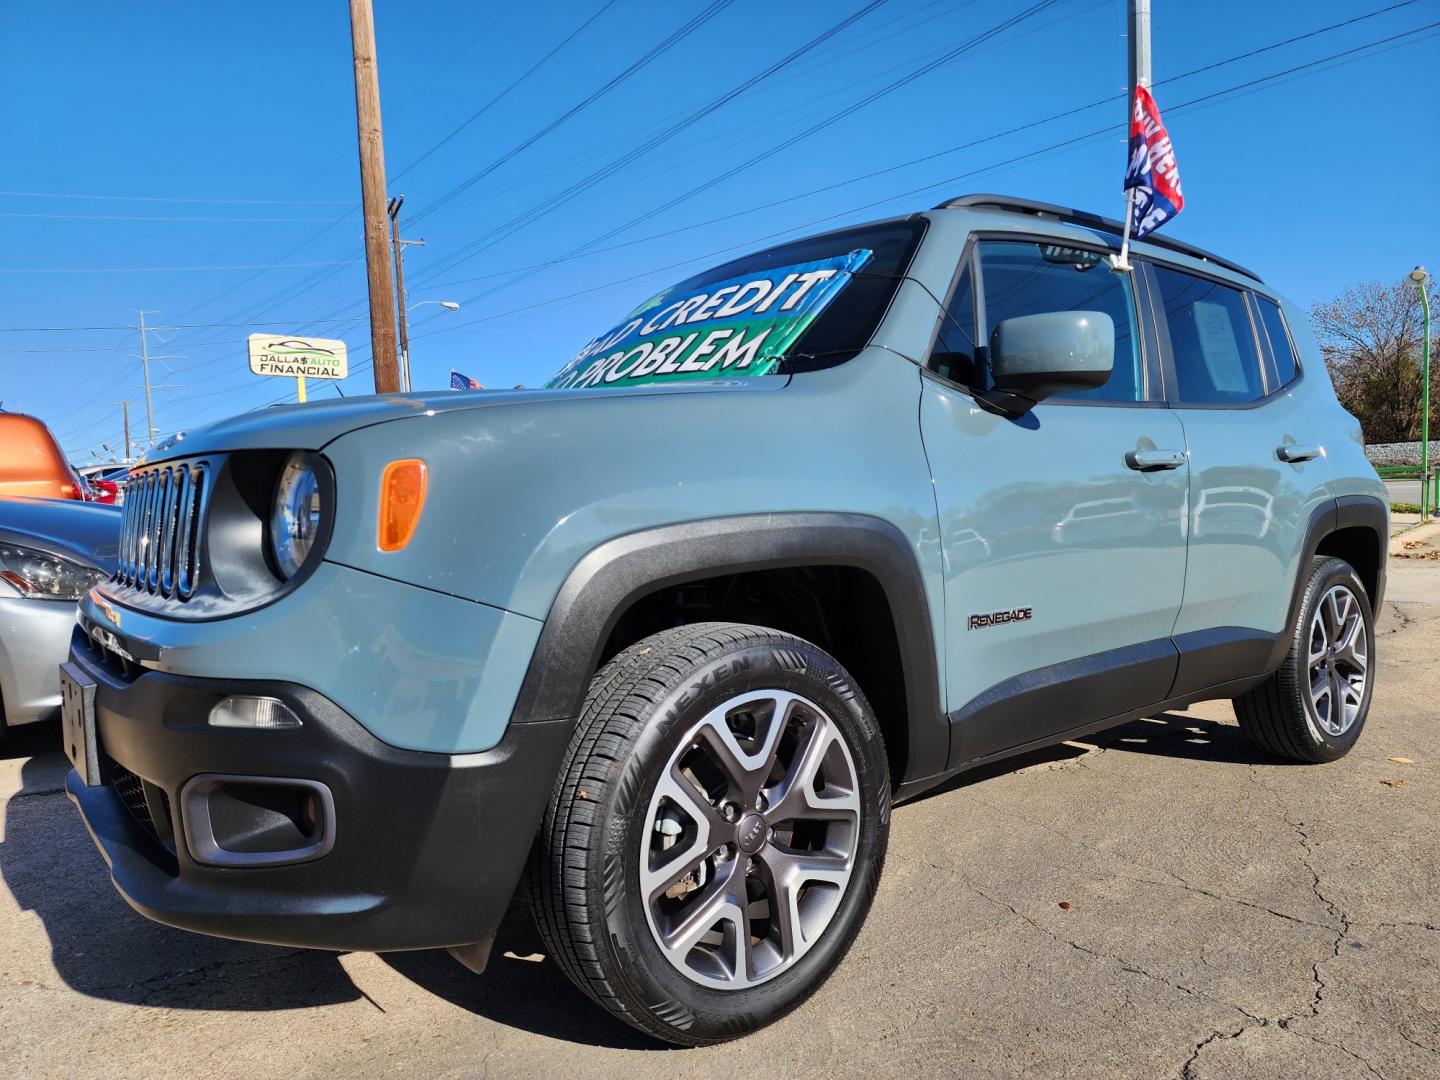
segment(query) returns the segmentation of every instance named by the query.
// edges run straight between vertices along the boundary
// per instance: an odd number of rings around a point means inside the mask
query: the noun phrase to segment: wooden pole
[[[400,387],[397,359],[394,296],[386,229],[386,185],[372,0],[350,0],[358,135],[372,349],[375,393],[395,393]]]

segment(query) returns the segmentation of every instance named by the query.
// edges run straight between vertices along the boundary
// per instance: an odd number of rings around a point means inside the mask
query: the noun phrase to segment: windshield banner
[[[844,255],[711,282],[678,294],[672,290],[659,294],[631,313],[625,322],[590,343],[544,386],[548,388],[584,388],[602,386],[628,386],[670,381],[765,375],[775,372],[790,347],[869,259],[873,252],[863,248]]]

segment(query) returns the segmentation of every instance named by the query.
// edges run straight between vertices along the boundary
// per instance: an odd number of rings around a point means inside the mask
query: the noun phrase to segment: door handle
[[[1323,450],[1320,446],[1312,444],[1285,444],[1276,449],[1277,457],[1282,461],[1289,463],[1297,463],[1311,460],[1319,456]]]
[[[1175,469],[1184,466],[1186,462],[1185,451],[1156,449],[1145,450],[1137,449],[1126,452],[1124,462],[1129,468],[1143,472]]]

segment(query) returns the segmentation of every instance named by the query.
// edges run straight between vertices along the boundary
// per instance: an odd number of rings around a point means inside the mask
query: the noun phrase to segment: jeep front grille
[[[185,601],[193,595],[199,580],[208,469],[202,462],[161,465],[133,474],[127,487],[118,566],[114,579],[119,585]]]

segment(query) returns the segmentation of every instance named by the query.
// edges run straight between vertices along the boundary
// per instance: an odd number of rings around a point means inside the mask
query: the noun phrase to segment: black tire
[[[1272,756],[1307,763],[1321,763],[1336,760],[1350,751],[1364,728],[1373,691],[1375,672],[1375,638],[1373,614],[1364,584],[1349,563],[1334,557],[1318,556],[1312,559],[1295,626],[1291,627],[1291,646],[1281,667],[1263,683],[1232,701],[1241,729],[1254,745]],[[1357,601],[1366,647],[1366,672],[1356,716],[1347,729],[1338,735],[1326,729],[1310,696],[1311,672],[1309,660],[1312,628],[1319,605],[1336,585],[1349,590]]]
[[[677,628],[648,637],[615,656],[594,678],[546,812],[529,868],[535,922],[549,954],[581,990],[620,1019],[656,1038],[682,1046],[706,1045],[742,1036],[784,1016],[813,992],[840,961],[864,922],[880,876],[888,834],[891,786],[879,724],[855,682],[833,658],[809,642],[777,631],[748,625],[707,623]],[[712,989],[689,979],[660,951],[641,897],[639,854],[651,846],[649,811],[662,772],[696,722],[730,698],[771,687],[801,695],[821,708],[844,738],[854,770],[859,806],[851,876],[814,944],[771,979],[742,989]]]

